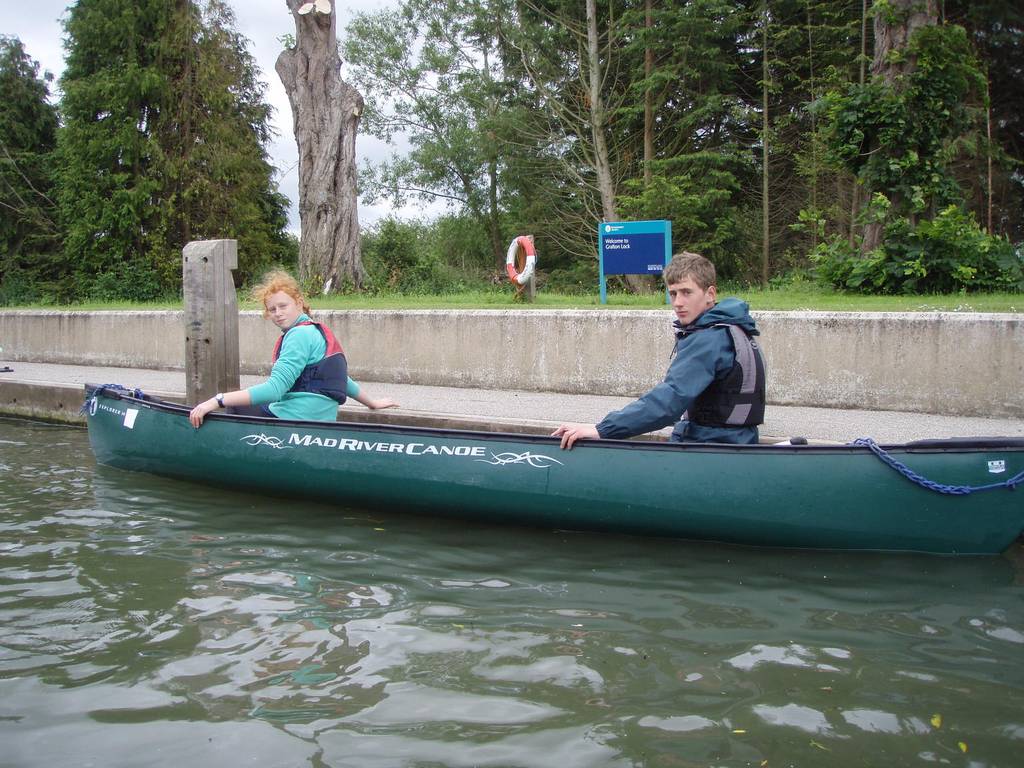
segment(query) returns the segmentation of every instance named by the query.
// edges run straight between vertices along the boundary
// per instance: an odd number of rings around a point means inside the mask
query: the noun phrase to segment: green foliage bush
[[[882,191],[893,204],[889,214],[896,218],[959,201],[963,197],[950,168],[952,142],[971,128],[979,115],[968,106],[971,94],[984,92],[985,80],[963,28],[953,25],[918,28],[910,41],[909,52],[917,62],[909,74],[893,83],[877,78],[863,84],[849,85],[844,93],[831,93],[816,106],[826,117],[825,140],[830,162],[856,173],[867,189]]]
[[[715,262],[720,279],[740,279],[749,275],[751,268],[743,242],[750,242],[743,225],[747,215],[735,200],[738,183],[732,168],[734,161],[728,154],[713,155],[706,153],[660,164],[663,170],[653,175],[649,184],[637,178],[624,183],[625,193],[619,196],[620,212],[624,220],[666,219],[672,222],[672,252],[683,250],[698,252]]]
[[[44,297],[37,282],[31,274],[21,269],[7,270],[0,281],[0,307],[18,305],[39,303]]]
[[[157,270],[138,260],[123,263],[113,270],[103,272],[90,281],[81,293],[94,301],[122,301],[145,302],[167,297],[166,292]]]
[[[538,278],[538,287],[546,291],[569,295],[584,295],[597,293],[599,277],[597,260],[575,261],[568,267],[555,269]]]
[[[906,51],[915,58],[913,67],[889,81],[879,77],[823,98],[816,108],[824,110],[827,154],[834,164],[855,174],[864,188],[874,192],[860,219],[872,231],[867,245],[836,236],[819,244],[811,253],[822,281],[837,287],[868,293],[930,293],[968,291],[1024,291],[1020,254],[1008,240],[986,234],[965,207],[963,192],[954,173],[954,161],[978,123],[978,109],[970,107],[985,93],[986,82],[965,30],[957,25],[931,25],[916,30]],[[802,214],[800,226],[818,224]]]
[[[447,215],[439,218],[423,229],[423,240],[426,247],[437,259],[463,275],[463,279],[471,279],[473,275],[478,275],[482,279],[497,267],[491,249],[487,233],[482,229],[479,220],[467,215]]]
[[[444,293],[459,290],[462,286],[455,270],[428,247],[429,229],[416,222],[404,222],[389,218],[382,221],[364,236],[362,249],[364,265],[367,271],[370,289],[379,292],[385,291],[412,294]]]
[[[363,251],[367,267],[373,274],[375,284],[383,284],[393,288],[401,279],[402,273],[416,263],[417,242],[419,237],[418,226],[413,223],[399,221],[393,218],[389,218],[382,221],[366,239]]]
[[[945,293],[961,291],[1024,291],[1024,264],[1020,250],[1006,239],[990,236],[982,230],[972,216],[958,206],[949,205],[933,219],[920,221],[915,227],[903,218],[887,223],[883,245],[864,256],[843,237],[838,236],[821,244],[812,254],[820,279],[831,286],[866,293]]]

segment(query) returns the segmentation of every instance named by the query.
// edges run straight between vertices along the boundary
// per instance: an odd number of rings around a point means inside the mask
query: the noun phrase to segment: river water
[[[1020,553],[982,558],[774,551],[650,539],[492,527],[226,492],[95,466],[84,430],[0,418],[0,766],[327,766],[380,767],[799,766],[1019,766],[1024,764],[1024,567]]]

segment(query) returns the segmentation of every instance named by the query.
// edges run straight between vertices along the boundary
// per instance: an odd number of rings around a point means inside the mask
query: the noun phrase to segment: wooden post
[[[200,403],[219,392],[233,391],[240,389],[238,329],[238,308],[232,273],[237,267],[237,241],[233,240],[190,241],[183,250],[183,290],[185,337],[186,400],[190,404]]]
[[[534,270],[527,282],[525,289],[525,293],[524,297],[528,303],[534,303],[536,295],[536,279],[537,269],[536,264]],[[534,235],[528,235],[530,242],[534,242]]]

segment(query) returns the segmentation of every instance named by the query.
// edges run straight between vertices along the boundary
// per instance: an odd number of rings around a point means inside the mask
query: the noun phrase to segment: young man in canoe
[[[201,426],[206,415],[219,408],[229,408],[233,413],[291,419],[332,421],[336,419],[338,405],[350,397],[372,409],[397,407],[397,403],[388,398],[376,399],[363,392],[357,383],[347,376],[347,364],[342,348],[328,327],[310,320],[308,303],[294,278],[285,271],[273,271],[266,275],[263,282],[252,290],[253,299],[264,305],[264,314],[283,332],[274,349],[272,373],[266,382],[243,390],[218,394],[194,407],[190,413],[190,421],[196,429]]]
[[[623,409],[610,413],[597,425],[563,423],[551,434],[561,438],[561,448],[570,450],[579,439],[627,438],[675,424],[670,440],[677,442],[754,443],[758,441],[757,426],[763,422],[765,399],[765,366],[759,347],[753,337],[759,333],[744,301],[730,297],[716,302],[716,272],[713,264],[701,255],[683,252],[674,256],[663,275],[675,315],[676,344],[665,380]]]

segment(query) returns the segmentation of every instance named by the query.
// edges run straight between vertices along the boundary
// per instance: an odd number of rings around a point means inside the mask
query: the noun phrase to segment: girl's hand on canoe
[[[399,407],[399,404],[391,398],[375,398],[371,396],[366,392],[361,390],[358,394],[352,396],[352,398],[366,407],[372,410],[377,410],[382,409]]]
[[[550,436],[561,437],[561,448],[567,450],[571,449],[576,441],[580,439],[600,439],[600,435],[597,430],[596,425],[588,424],[561,424]]]
[[[189,415],[189,421],[196,429],[201,426],[206,415],[219,407],[218,404],[214,398],[210,398],[196,406],[192,409]]]

